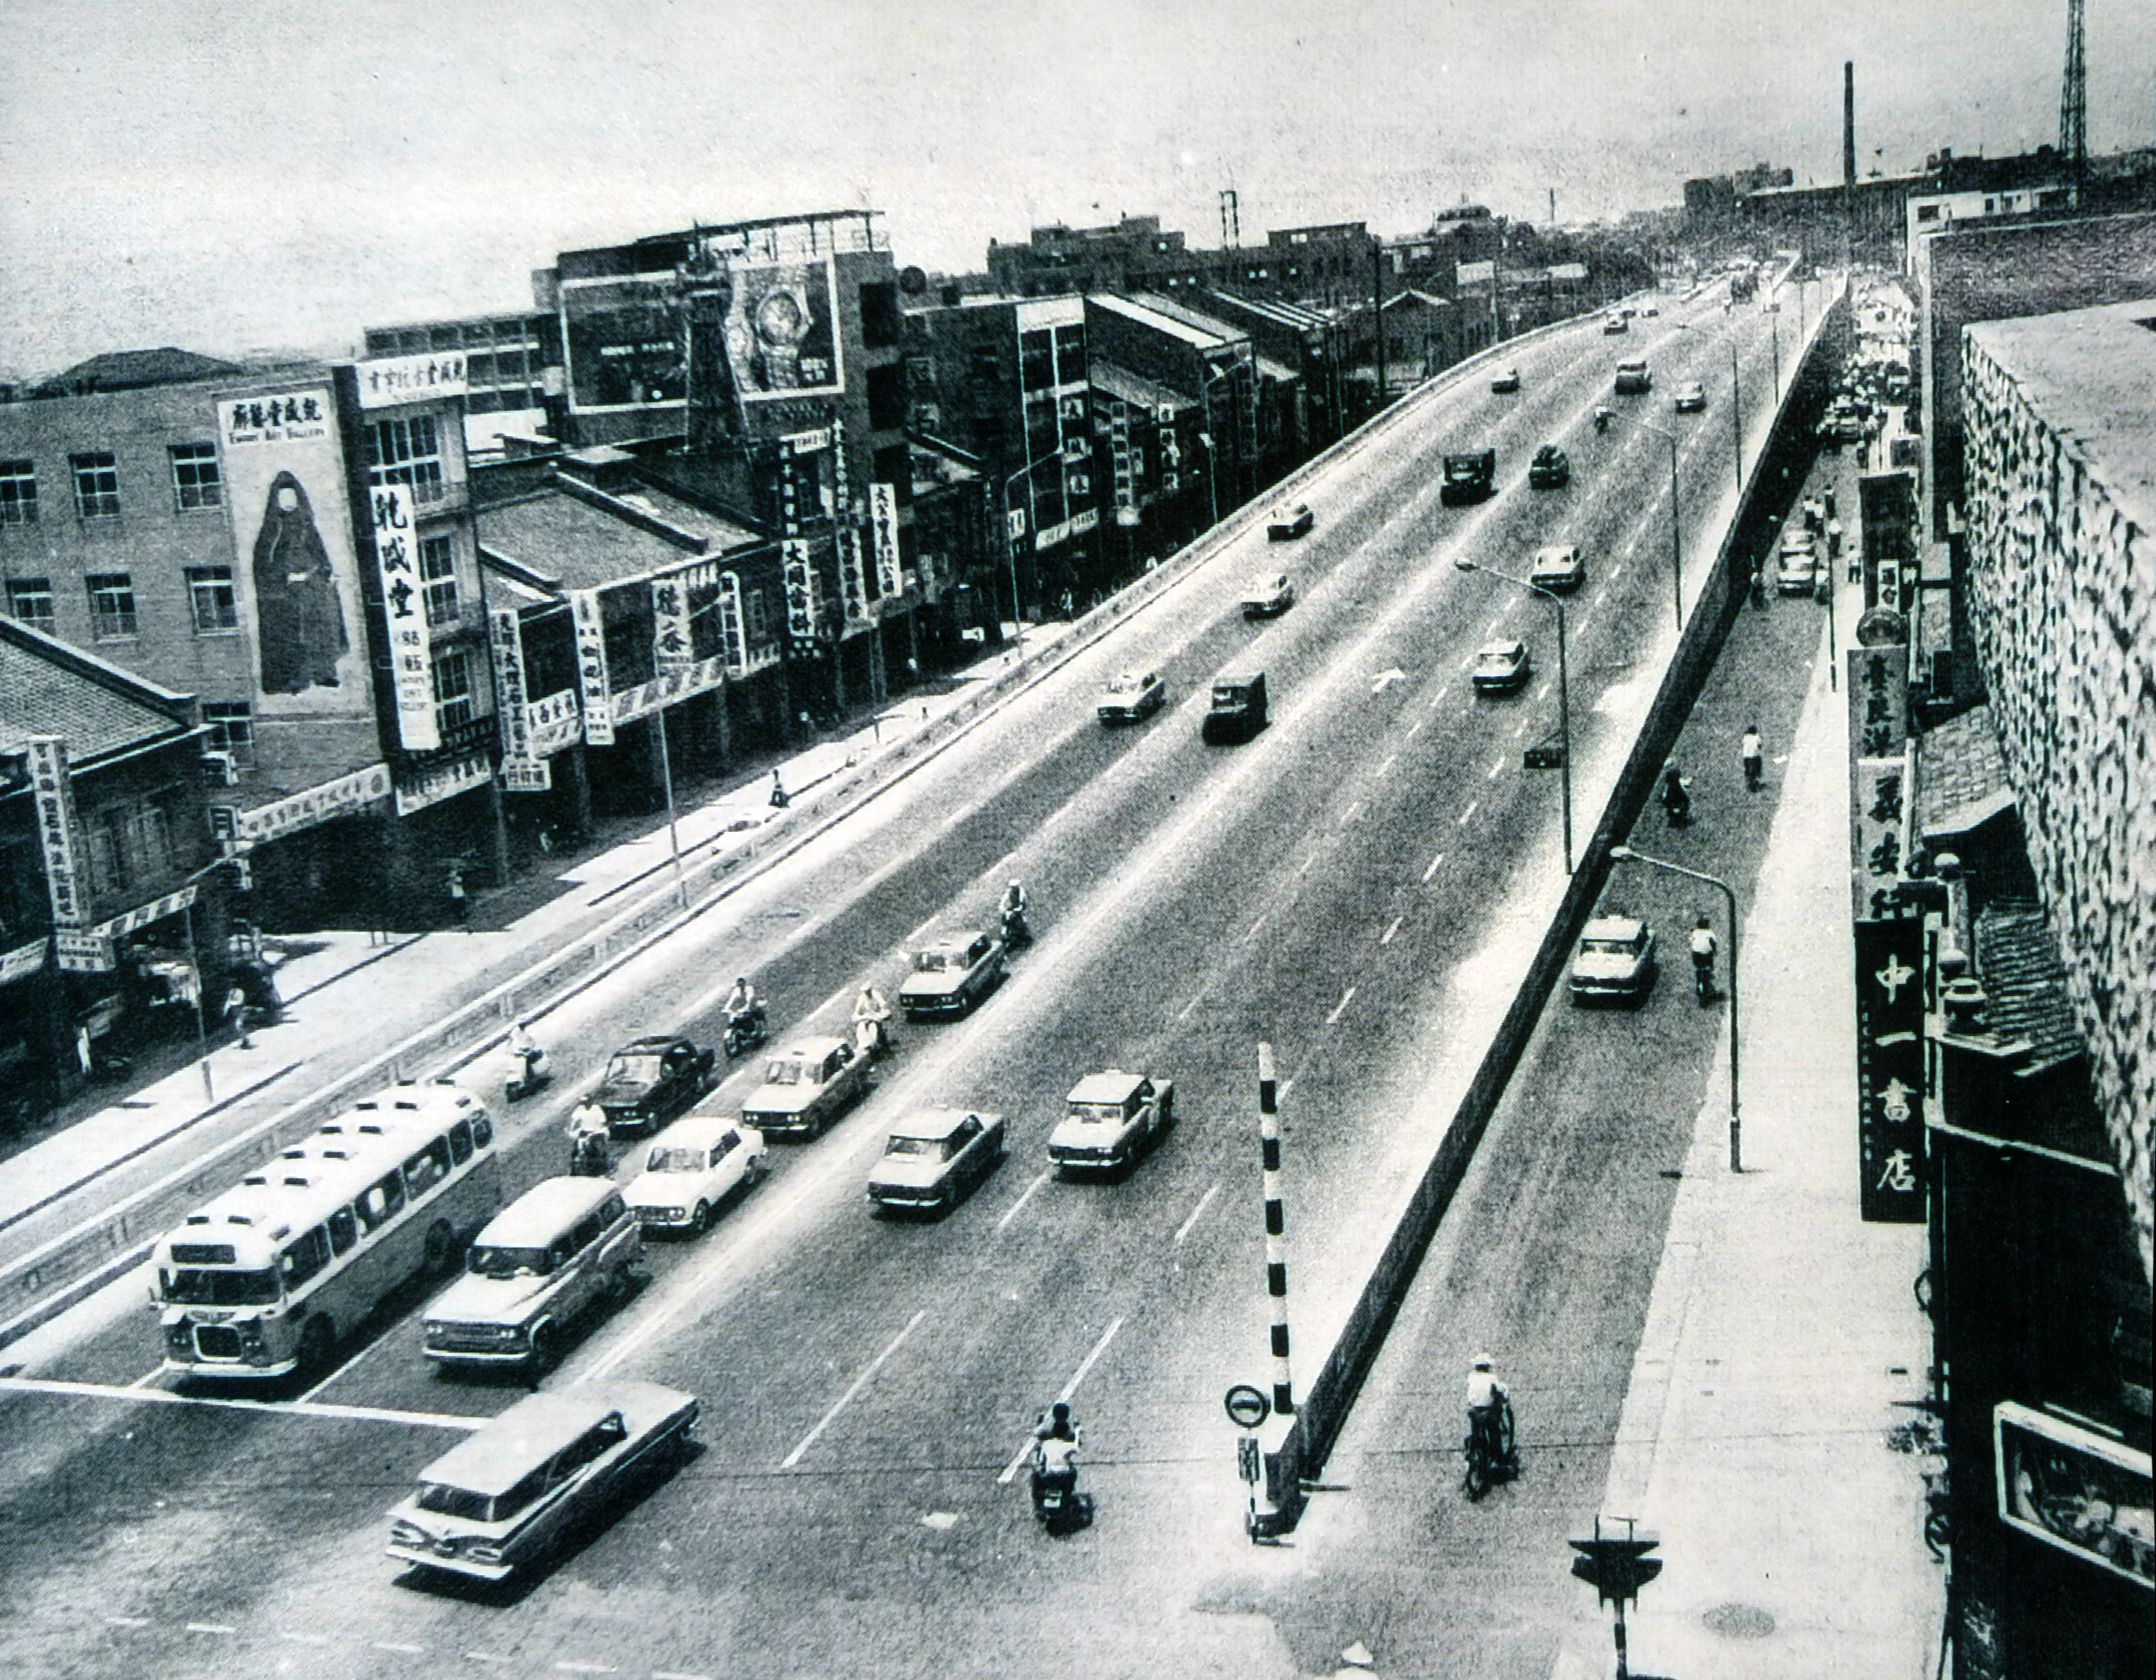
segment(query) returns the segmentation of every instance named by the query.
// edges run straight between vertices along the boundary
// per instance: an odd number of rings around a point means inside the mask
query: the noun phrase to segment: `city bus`
[[[182,1222],[155,1245],[152,1296],[160,1316],[165,1369],[193,1376],[269,1379],[327,1368],[341,1336],[369,1317],[387,1296],[421,1272],[448,1272],[467,1241],[501,1204],[501,1187],[492,1120],[481,1101],[447,1082],[399,1085],[352,1106]]]

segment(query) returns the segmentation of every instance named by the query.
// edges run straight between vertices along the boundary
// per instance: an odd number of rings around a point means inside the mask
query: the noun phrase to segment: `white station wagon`
[[[692,1115],[670,1128],[648,1148],[641,1172],[628,1184],[623,1198],[646,1231],[658,1229],[700,1236],[708,1227],[713,1213],[730,1198],[758,1184],[769,1170],[766,1145],[760,1132],[728,1115]]]

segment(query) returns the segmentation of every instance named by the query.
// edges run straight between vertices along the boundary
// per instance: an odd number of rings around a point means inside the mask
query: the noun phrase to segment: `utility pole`
[[[2084,28],[2084,0],[2068,0],[2068,35],[2061,102],[2059,152],[2068,172],[2074,208],[2081,208],[2086,184],[2086,74]]]
[[[1386,385],[1386,366],[1383,316],[1383,247],[1381,238],[1373,235],[1372,244],[1373,268],[1373,307],[1375,358],[1378,407],[1383,408]]]
[[[1271,1305],[1270,1349],[1273,1366],[1272,1412],[1284,1417],[1293,1415],[1284,1236],[1284,1210],[1279,1181],[1281,1153],[1273,1054],[1269,1041],[1258,1045],[1258,1079],[1261,1137],[1261,1179],[1264,1203],[1267,1290]]]

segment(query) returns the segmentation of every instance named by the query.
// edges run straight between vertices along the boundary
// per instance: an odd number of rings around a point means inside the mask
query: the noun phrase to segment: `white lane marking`
[[[138,1390],[150,1387],[163,1373],[164,1367],[162,1362],[151,1368],[141,1377],[126,1386]]]
[[[1121,1315],[1112,1321],[1062,1390],[1055,1398],[1061,1401],[1069,1401],[1085,1377],[1104,1352],[1125,1321]],[[1011,1462],[997,1478],[998,1485],[1008,1485],[1028,1458],[1033,1447],[1030,1433],[1025,1443]]]
[[[401,1411],[375,1407],[301,1400],[281,1401],[185,1394],[154,1388],[147,1389],[59,1379],[0,1377],[0,1391],[127,1401],[140,1404],[159,1404],[253,1411],[321,1419],[368,1421],[472,1431],[489,1421],[486,1417]]]
[[[557,1671],[571,1673],[594,1674],[611,1674],[619,1672],[619,1667],[588,1662],[569,1660],[557,1660],[553,1666]]]
[[[1178,1013],[1176,1018],[1178,1023],[1186,1020],[1195,1009],[1201,1000],[1203,994],[1193,994],[1193,996]]]
[[[1407,738],[1411,738],[1418,733],[1427,719],[1417,718],[1410,725],[1405,733]]]
[[[1043,1170],[1026,1188],[998,1220],[995,1227],[999,1231],[1003,1230],[1050,1175],[1049,1170]]]
[[[106,1624],[117,1627],[139,1628],[151,1625],[148,1618],[114,1615],[108,1615],[103,1618]]]
[[[1501,608],[1492,614],[1482,635],[1486,638],[1494,634],[1502,625],[1504,618],[1504,610]]]
[[[310,1633],[299,1633],[288,1631],[281,1631],[279,1637],[288,1642],[312,1648],[326,1648],[331,1642],[328,1636]]]
[[[426,1647],[414,1644],[382,1641],[374,1641],[373,1649],[397,1654],[412,1655],[421,1655],[425,1653]]]
[[[1305,875],[1318,859],[1319,853],[1314,849],[1305,859],[1297,872],[1298,876]]]
[[[1191,1213],[1177,1230],[1172,1240],[1173,1244],[1180,1244],[1184,1241],[1218,1193],[1220,1186],[1216,1181],[1202,1196]]]
[[[1449,684],[1440,686],[1432,701],[1431,707],[1432,711],[1440,709],[1449,693]]]
[[[652,1680],[710,1680],[710,1676],[680,1671],[653,1671]]]
[[[1546,680],[1537,692],[1536,697],[1538,701],[1547,699],[1551,692],[1552,685]]]
[[[868,1383],[876,1372],[899,1348],[926,1315],[926,1308],[917,1311],[904,1327],[871,1363],[858,1374],[852,1383],[810,1432],[781,1462],[780,1469],[791,1469],[825,1430]]]
[[[187,1622],[185,1626],[185,1631],[198,1634],[224,1636],[235,1633],[234,1625],[197,1622]]]
[[[1261,913],[1246,930],[1241,937],[1241,942],[1246,942],[1255,937],[1269,917],[1270,910]]]
[[[1457,821],[1457,825],[1464,826],[1472,816],[1479,805],[1479,799],[1470,801],[1469,805],[1463,810]]]
[[[1423,883],[1427,883],[1443,863],[1445,854],[1441,852],[1435,855],[1423,873],[1421,879]]]
[[[1343,827],[1354,822],[1364,807],[1364,801],[1356,800],[1343,815],[1341,821]]]
[[[1282,1086],[1280,1096],[1283,1100],[1290,1094],[1296,1082],[1296,1077],[1289,1078]]]
[[[1396,916],[1380,938],[1381,947],[1390,944],[1401,926],[1404,918]]]
[[[1358,989],[1350,985],[1344,993],[1339,1002],[1326,1020],[1326,1025],[1332,1025],[1337,1023]]]
[[[1512,737],[1516,739],[1523,735],[1527,727],[1527,721],[1523,719],[1517,723],[1511,732]]]
[[[1503,768],[1506,761],[1502,759],[1493,761],[1486,773],[1486,780],[1494,780]]]
[[[1398,756],[1396,752],[1389,755],[1379,766],[1376,773],[1379,777],[1385,775],[1397,761]]]

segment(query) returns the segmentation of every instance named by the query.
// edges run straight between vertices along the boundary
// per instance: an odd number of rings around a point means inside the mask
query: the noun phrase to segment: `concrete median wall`
[[[1338,1335],[1300,1399],[1296,1416],[1265,1454],[1267,1496],[1274,1515],[1260,1527],[1275,1533],[1292,1528],[1304,1499],[1303,1483],[1321,1471],[1396,1312],[1480,1141],[1585,922],[1599,901],[1611,866],[1609,849],[1631,833],[1748,591],[1752,557],[1772,545],[1791,477],[1799,481],[1815,447],[1813,430],[1847,350],[1849,306],[1846,296],[1833,306],[1797,369],[1669,665],[1603,812],[1515,994],[1444,1134]]]

